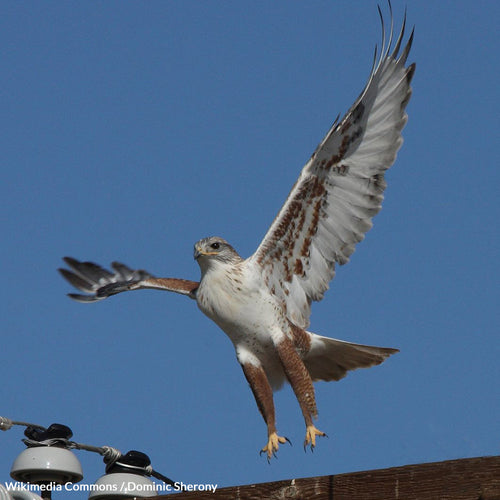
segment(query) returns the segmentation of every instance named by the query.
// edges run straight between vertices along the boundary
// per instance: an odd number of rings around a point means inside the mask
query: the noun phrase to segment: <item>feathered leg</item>
[[[278,436],[276,429],[275,410],[273,399],[273,392],[263,368],[250,363],[241,363],[244,374],[249,384],[255,398],[259,410],[262,415],[267,426],[268,437],[268,441],[266,445],[261,451],[266,453],[269,460],[279,448],[279,443],[284,443],[288,441],[285,437]]]
[[[316,436],[326,436],[326,434],[315,427],[312,419],[317,417],[317,409],[315,399],[315,393],[311,377],[295,348],[291,341],[286,337],[275,345],[286,376],[289,381],[296,396],[303,414],[306,426],[306,435],[304,443],[304,447],[310,445],[313,450],[316,444]]]

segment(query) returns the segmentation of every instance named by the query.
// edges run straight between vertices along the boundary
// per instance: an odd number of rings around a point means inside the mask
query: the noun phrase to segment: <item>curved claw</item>
[[[268,462],[270,462],[270,459],[274,457],[277,458],[276,453],[278,451],[280,442],[282,444],[287,442],[291,445],[290,441],[287,437],[278,436],[276,432],[272,432],[269,436],[266,446],[260,450],[259,454],[261,455],[266,452]]]
[[[313,452],[316,445],[316,436],[328,437],[325,433],[317,429],[314,425],[311,425],[306,427],[306,435],[304,443],[304,451],[306,451],[308,445],[310,445],[311,451]]]

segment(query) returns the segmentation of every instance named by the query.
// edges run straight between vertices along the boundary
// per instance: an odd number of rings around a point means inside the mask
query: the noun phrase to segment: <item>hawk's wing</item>
[[[143,270],[132,270],[122,263],[116,262],[111,263],[114,272],[111,272],[92,262],[82,262],[70,257],[65,257],[64,261],[72,270],[61,268],[59,270],[63,277],[73,286],[87,294],[68,294],[69,297],[77,301],[86,303],[98,301],[121,292],[142,289],[159,289],[179,293],[194,298],[194,294],[200,283],[194,281],[172,278],[157,278]]]
[[[335,263],[344,264],[372,225],[371,218],[380,211],[385,187],[384,172],[391,166],[402,143],[401,132],[407,120],[405,109],[411,94],[410,84],[416,65],[404,66],[413,40],[413,30],[403,51],[399,54],[405,27],[405,20],[394,48],[391,53],[392,29],[392,16],[391,12],[391,35],[386,47],[384,23],[382,19],[383,38],[380,57],[375,62],[367,84],[358,99],[340,122],[336,121],[303,169],[300,176],[276,218],[249,263],[260,266],[268,288],[285,303],[289,320],[305,329],[309,323],[311,301],[321,299],[335,273]]]

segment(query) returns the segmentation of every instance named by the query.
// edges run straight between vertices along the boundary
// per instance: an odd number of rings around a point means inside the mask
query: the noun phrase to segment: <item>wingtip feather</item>
[[[66,295],[73,300],[80,303],[89,303],[98,301],[103,299],[105,297],[97,297],[94,295],[85,295],[70,293]]]

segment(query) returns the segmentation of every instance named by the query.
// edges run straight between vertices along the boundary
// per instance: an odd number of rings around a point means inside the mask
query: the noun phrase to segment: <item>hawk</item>
[[[70,269],[60,269],[63,278],[85,294],[68,294],[78,302],[95,302],[125,291],[151,289],[175,292],[195,300],[199,308],[225,332],[234,345],[236,355],[267,427],[267,442],[261,451],[270,459],[287,439],[277,434],[273,393],[286,382],[291,385],[303,415],[306,428],[304,447],[315,447],[317,437],[326,435],[312,423],[317,414],[313,381],[339,381],[348,371],[380,364],[398,349],[355,344],[308,332],[311,302],[321,300],[335,273],[336,264],[346,264],[358,243],[372,226],[372,219],[380,210],[386,184],[383,173],[391,166],[402,143],[401,132],[407,121],[405,109],[411,95],[411,83],[416,64],[406,65],[413,38],[413,30],[401,51],[407,15],[393,48],[392,13],[389,39],[386,43],[383,17],[379,8],[383,34],[380,56],[375,49],[374,63],[366,86],[342,120],[337,119],[302,170],[287,199],[253,255],[244,260],[227,241],[219,237],[203,238],[194,245],[194,256],[201,270],[201,281],[156,277],[144,270],[133,270],[120,262],[113,262],[111,272],[91,262],[82,262],[70,257],[63,258]]]

